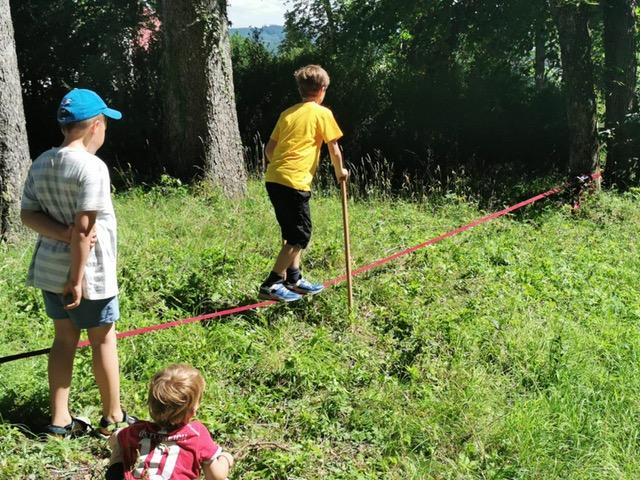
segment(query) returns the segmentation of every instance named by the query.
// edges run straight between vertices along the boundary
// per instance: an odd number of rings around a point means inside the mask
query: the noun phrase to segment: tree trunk
[[[635,89],[637,78],[636,39],[636,17],[635,12],[636,0],[601,0],[604,22],[604,35],[605,67],[604,76],[606,109],[605,124],[606,128],[612,132],[608,142],[606,173],[609,180],[620,187],[625,188],[637,177],[636,164],[638,159],[632,160],[632,153],[625,149],[625,136],[622,128],[626,115],[632,111],[635,101]]]
[[[588,23],[589,17],[588,5],[582,4],[577,5],[561,0],[553,0],[552,5],[553,16],[559,33],[561,52],[563,86],[566,98],[567,119],[570,135],[569,174],[573,176],[591,173],[598,168],[598,150],[596,108],[596,102],[591,51],[591,36]]]
[[[19,215],[21,191],[30,163],[20,82],[14,40],[14,34],[10,11],[9,0],[0,0],[0,157],[0,240],[7,240],[12,238],[20,225]]]
[[[191,180],[195,177],[202,176],[222,188],[226,195],[233,197],[244,194],[246,190],[246,174],[236,112],[225,0],[163,0],[161,4],[161,19],[163,23],[165,50],[163,65],[164,86],[163,127],[165,142],[166,167],[169,173],[185,180]]]

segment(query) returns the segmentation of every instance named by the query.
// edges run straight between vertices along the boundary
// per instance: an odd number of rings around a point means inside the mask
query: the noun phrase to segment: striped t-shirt
[[[107,167],[98,157],[80,149],[67,147],[50,149],[39,156],[33,163],[29,171],[23,193],[21,208],[25,210],[42,211],[55,220],[65,225],[73,224],[77,212],[97,212],[96,219],[97,242],[90,252],[85,269],[82,287],[83,298],[95,300],[113,297],[118,293],[116,274],[116,221],[111,198],[109,173]],[[62,293],[69,274],[71,259],[69,244],[39,235],[28,273],[27,284],[54,293]]]

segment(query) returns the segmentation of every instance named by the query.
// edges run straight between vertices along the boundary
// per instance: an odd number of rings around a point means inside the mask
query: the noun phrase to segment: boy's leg
[[[309,206],[310,192],[299,191],[286,186],[267,182],[266,188],[281,230],[283,244],[277,257],[272,271],[265,283],[282,282],[286,277],[287,270],[291,268],[299,269],[301,253],[309,242],[312,227]]]
[[[300,268],[301,260],[303,249],[299,248],[297,253],[293,258],[290,264],[287,268],[284,282],[284,286],[291,291],[300,295],[316,294],[324,290],[324,285],[317,283],[312,283],[303,278]]]
[[[117,352],[117,342],[116,337],[115,324],[109,324],[87,329],[88,338],[92,348],[93,371],[100,395],[102,403],[102,412],[103,416],[107,421],[112,422],[121,421],[123,416],[123,412],[121,408],[120,399],[119,364]]]
[[[281,248],[272,271],[266,279],[262,283],[259,290],[259,297],[263,299],[268,299],[288,302],[297,300],[302,297],[298,294],[291,291],[284,286],[287,268],[296,258],[301,250],[299,247],[284,243]]]
[[[80,335],[80,331],[69,318],[54,320],[55,335],[48,361],[48,372],[51,408],[51,424],[62,427],[71,423],[72,419],[69,410],[69,396],[73,366],[73,362]]]
[[[294,284],[299,281],[302,276],[300,269],[301,260],[301,256],[303,251],[304,250],[300,249],[297,255],[293,259],[289,266],[286,268],[285,282],[289,284]]]
[[[273,268],[273,272],[278,274],[284,278],[286,278],[286,273],[289,268],[299,268],[302,250],[299,246],[286,243],[284,243],[280,251]]]
[[[311,283],[303,277],[300,268],[300,254],[286,271],[286,278],[284,282],[284,287],[300,295],[314,295],[324,290],[324,285],[319,283]]]
[[[300,294],[296,293],[285,287],[285,281],[287,277],[287,271],[294,265],[299,267],[301,252],[308,244],[311,232],[311,225],[309,205],[310,192],[299,191],[289,187],[273,183],[267,183],[266,188],[276,216],[284,242],[276,259],[273,269],[260,288],[260,298],[287,301],[300,299]]]
[[[288,269],[299,270],[300,268],[301,260],[301,256],[303,251],[304,250],[300,248],[298,251],[297,255],[296,255],[291,263],[288,267]]]

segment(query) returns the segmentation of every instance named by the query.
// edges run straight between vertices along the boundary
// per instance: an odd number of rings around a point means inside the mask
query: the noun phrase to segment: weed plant
[[[553,199],[477,228],[355,278],[355,313],[348,316],[345,285],[333,287],[316,298],[120,340],[123,405],[133,414],[146,418],[146,385],[154,372],[172,362],[188,362],[203,371],[208,385],[199,415],[218,441],[239,459],[231,479],[585,479],[639,478],[638,454],[640,405],[639,261],[640,191],[620,195],[604,193],[592,198],[577,214]],[[279,243],[278,230],[262,184],[252,179],[246,199],[230,202],[206,186],[190,188],[167,178],[152,188],[133,188],[115,195],[119,228],[120,332],[255,301],[258,285],[269,270]],[[0,365],[0,479],[32,478],[81,479],[102,477],[108,452],[105,442],[90,438],[38,441],[30,434],[47,423],[48,407],[45,355]],[[439,195],[390,196],[374,184],[369,197],[350,202],[353,266],[359,266],[432,237],[486,213],[462,191]],[[0,245],[0,356],[49,346],[53,332],[38,292],[23,285],[33,241],[30,237],[14,245]],[[313,199],[314,238],[303,260],[306,276],[324,281],[344,273],[340,203],[337,189],[327,180]],[[85,348],[76,355],[71,409],[97,421],[101,413],[91,370],[90,352]]]

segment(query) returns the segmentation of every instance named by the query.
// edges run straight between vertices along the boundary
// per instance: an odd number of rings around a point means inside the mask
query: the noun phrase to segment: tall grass
[[[123,401],[129,412],[146,418],[146,383],[155,371],[171,362],[187,362],[203,370],[208,385],[199,416],[220,443],[240,458],[231,478],[254,479],[584,479],[637,478],[640,404],[639,261],[640,194],[634,191],[622,196],[604,193],[590,200],[578,214],[551,201],[501,219],[357,277],[355,281],[356,313],[347,315],[344,285],[334,287],[316,298],[122,340],[119,344]],[[251,180],[247,198],[231,203],[206,186],[186,187],[167,178],[155,187],[122,191],[115,196],[120,236],[119,268],[122,314],[120,331],[255,301],[258,285],[270,268],[279,243],[278,232],[262,183]],[[46,358],[39,357],[0,366],[0,478],[99,478],[108,452],[105,443],[96,439],[35,441],[29,433],[47,423]],[[389,197],[382,192],[350,202],[353,264],[363,264],[446,231],[485,213],[458,193],[432,198]],[[49,346],[52,326],[44,314],[39,293],[22,285],[33,239],[25,238],[21,244],[1,246],[0,289],[0,355]],[[318,281],[343,273],[340,205],[336,189],[330,186],[312,198],[314,238],[303,259],[306,276]],[[99,419],[98,395],[91,372],[89,351],[82,350],[76,359],[72,397],[73,412]]]
[[[343,152],[343,163],[350,173],[348,188],[349,196],[357,200],[378,199],[399,199],[421,202],[436,203],[445,198],[455,196],[477,203],[488,209],[502,208],[506,204],[546,189],[551,185],[562,184],[565,179],[563,174],[558,171],[547,173],[541,177],[534,174],[524,174],[507,165],[493,167],[493,171],[471,174],[466,171],[464,165],[456,169],[442,169],[439,163],[430,155],[424,158],[417,158],[411,151],[411,167],[401,168],[377,150],[359,157],[350,157],[348,152]],[[254,179],[261,179],[268,163],[264,155],[265,142],[257,132],[253,138],[253,142],[244,146],[244,158],[250,177]],[[320,162],[313,187],[320,192],[330,192],[336,187],[332,164],[323,149],[323,157]]]

